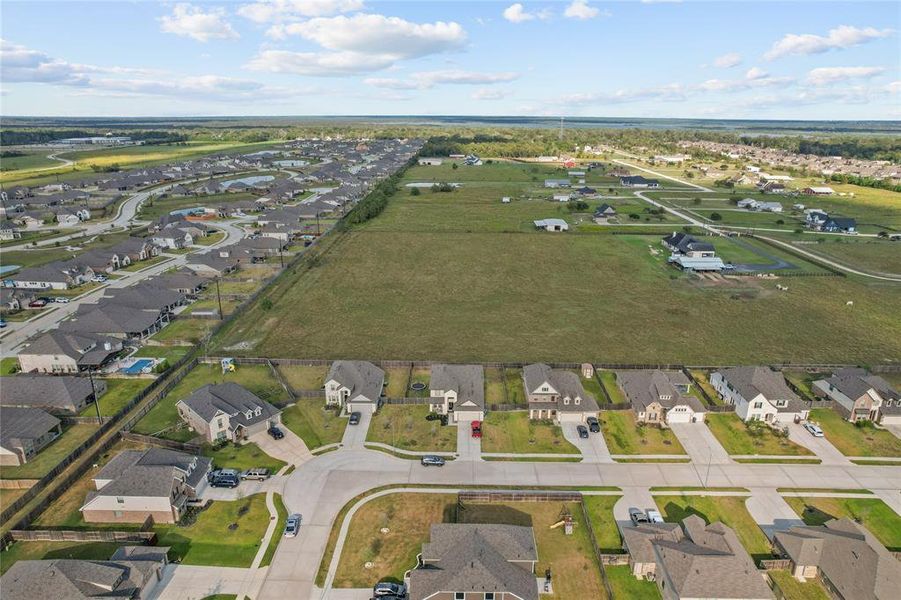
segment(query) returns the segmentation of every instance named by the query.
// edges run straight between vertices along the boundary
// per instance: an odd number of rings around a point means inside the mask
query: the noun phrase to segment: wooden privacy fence
[[[623,553],[598,553],[598,559],[602,565],[615,566],[619,566],[628,565],[630,560],[630,555]]]
[[[582,494],[578,492],[556,491],[521,490],[466,490],[458,493],[458,501],[463,503],[470,502],[575,502],[582,502]]]
[[[196,444],[186,443],[131,432],[123,431],[119,436],[124,440],[133,441],[153,446],[196,454],[200,454],[203,448]]]
[[[9,535],[10,541],[43,541],[60,542],[65,541],[88,542],[122,542],[144,544],[148,544],[156,540],[156,533],[152,531],[120,531],[98,530],[10,530]]]
[[[765,570],[784,570],[790,568],[791,562],[793,562],[789,559],[765,559],[760,561],[761,567]]]

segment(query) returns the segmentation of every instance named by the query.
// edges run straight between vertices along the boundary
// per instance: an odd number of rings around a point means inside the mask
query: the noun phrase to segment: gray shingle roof
[[[439,591],[454,592],[509,592],[525,600],[538,600],[538,590],[536,580],[529,563],[538,559],[532,528],[512,525],[478,524],[432,524],[430,531],[430,542],[423,544],[422,557],[427,566],[412,571],[410,577],[410,600],[422,600]],[[519,565],[510,561],[519,561],[526,564]]]
[[[193,456],[185,453],[159,448],[152,448],[145,451],[129,450],[121,452],[99,471],[92,479],[99,480],[111,481],[99,490],[88,494],[86,502],[97,496],[125,496],[170,497],[176,480],[184,481],[190,488],[195,489],[205,476],[212,462],[209,458]]]
[[[667,409],[680,405],[687,405],[697,412],[705,412],[704,407],[696,397],[686,394],[682,394],[676,386],[690,386],[690,381],[681,371],[643,370],[632,370],[628,371],[616,371],[617,382],[623,390],[635,409],[643,412],[652,402],[657,402]]]
[[[113,334],[127,334],[140,333],[150,328],[156,323],[160,316],[158,311],[137,310],[132,307],[121,305],[112,300],[107,300],[94,305],[81,305],[73,317],[60,324],[60,330],[82,333]]]
[[[484,383],[484,373],[482,365],[433,364],[431,368],[430,379],[430,386],[432,390],[454,390],[457,394],[457,406],[470,401],[482,410],[485,406]]]
[[[761,393],[769,402],[773,403],[778,400],[787,400],[788,404],[784,407],[777,407],[778,412],[799,412],[806,408],[806,403],[788,387],[782,374],[767,367],[755,366],[743,366],[719,371],[725,379],[745,400],[750,401]]]
[[[32,375],[22,374],[14,377],[5,377],[0,380],[0,406],[40,407],[48,410],[75,413],[79,411],[93,395],[93,391],[90,380],[84,377]],[[98,381],[94,384],[105,389],[105,382]],[[98,387],[98,394],[103,392]]]
[[[220,384],[208,384],[196,390],[189,397],[179,400],[206,421],[210,422],[220,412],[229,415],[232,426],[241,425],[247,426],[266,420],[280,412],[276,407],[261,399],[247,389],[233,382],[228,382]],[[250,419],[245,415],[250,412]]]
[[[75,360],[81,364],[83,360],[89,359],[93,355],[104,354],[95,362],[87,362],[83,364],[100,364],[108,356],[118,351],[113,349],[118,346],[119,342],[110,338],[88,334],[57,330],[52,330],[33,339],[19,354],[32,355],[65,355]],[[110,350],[106,349],[105,344],[110,344]]]
[[[596,400],[593,396],[584,390],[578,374],[564,369],[554,369],[543,363],[535,363],[523,367],[523,375],[527,394],[539,393],[540,387],[546,382],[557,391],[560,397],[573,399],[580,398],[581,402],[577,405],[573,403],[569,404],[558,403],[554,406],[557,410],[578,412],[589,411],[598,411],[598,406]]]
[[[332,362],[326,381],[333,380],[350,389],[349,402],[359,401],[365,399],[371,402],[376,402],[381,395],[384,381],[384,371],[370,362],[364,361],[354,361],[340,360]]]
[[[7,449],[21,448],[22,440],[33,440],[41,437],[60,425],[60,420],[41,409],[37,408],[9,407],[0,407],[0,421],[2,425],[0,429],[0,446]]]

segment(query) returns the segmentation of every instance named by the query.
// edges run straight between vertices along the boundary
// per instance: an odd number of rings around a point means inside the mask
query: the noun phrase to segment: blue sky
[[[2,1],[2,55],[0,61],[2,115],[113,116],[427,114],[824,119],[898,119],[901,115],[901,83],[899,79],[901,11],[897,2],[696,2],[563,0],[559,2],[481,2],[334,0],[293,0],[212,2]]]

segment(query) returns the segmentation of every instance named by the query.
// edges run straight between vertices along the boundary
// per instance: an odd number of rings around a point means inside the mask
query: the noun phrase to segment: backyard
[[[885,430],[879,430],[868,423],[857,425],[851,423],[842,418],[838,413],[830,409],[813,409],[810,414],[810,420],[819,424],[823,431],[827,440],[846,456],[877,457],[901,457],[901,441],[891,433]]]
[[[295,391],[304,390],[322,390],[325,378],[328,371],[328,366],[309,366],[287,365],[278,365],[277,368],[288,385],[291,388]]]
[[[65,427],[61,435],[24,464],[16,466],[4,466],[0,474],[0,478],[7,479],[40,479],[54,468],[97,430],[99,426],[95,424],[75,424]]]
[[[144,378],[135,378],[131,379],[119,378],[105,380],[107,391],[101,395],[97,404],[100,408],[100,414],[105,417],[115,415],[127,405],[135,396],[139,392],[152,383],[154,379]],[[97,410],[95,404],[91,403],[82,410],[80,416],[96,416]]]
[[[108,560],[121,544],[101,542],[70,542],[20,541],[12,544],[6,550],[0,551],[0,576],[4,573],[15,563],[22,560],[79,559],[84,560]]]
[[[618,495],[585,495],[582,500],[588,514],[598,546],[603,553],[623,553],[622,540],[613,512],[614,505],[622,497]]]
[[[870,498],[789,497],[785,497],[786,501],[807,525],[820,525],[834,518],[848,518],[867,528],[877,539],[891,551],[901,551],[901,517],[880,499]]]
[[[495,411],[487,414],[482,427],[481,450],[486,453],[549,454],[579,454],[578,449],[565,439],[561,427],[549,421],[529,419],[528,411]]]
[[[637,425],[633,410],[623,411],[602,411],[600,415],[601,429],[611,454],[685,454],[683,447],[671,430],[647,425]]]
[[[337,409],[327,409],[323,398],[303,398],[285,408],[282,413],[282,424],[301,438],[309,449],[340,442],[343,436],[348,420],[338,416]]]
[[[439,420],[427,420],[426,416],[430,414],[429,407],[425,405],[383,405],[372,417],[367,436],[366,441],[386,444],[406,450],[420,451],[452,452],[456,450],[457,426],[442,426]]]
[[[730,413],[723,413],[715,414],[711,413],[706,416],[707,425],[713,434],[730,455],[780,455],[803,456],[814,455],[811,451],[791,441],[786,437],[780,435],[766,424],[762,422],[745,423],[737,415]]]

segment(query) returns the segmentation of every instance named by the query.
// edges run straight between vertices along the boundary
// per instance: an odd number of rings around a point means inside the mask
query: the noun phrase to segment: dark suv
[[[595,433],[600,432],[600,425],[598,419],[594,417],[588,417],[586,420],[588,427],[590,431]]]
[[[211,487],[222,488],[237,488],[240,482],[240,478],[236,475],[232,474],[219,474],[214,478],[210,484]]]
[[[276,440],[280,440],[280,439],[284,438],[284,434],[281,429],[276,426],[271,426],[267,432],[270,436]]]

